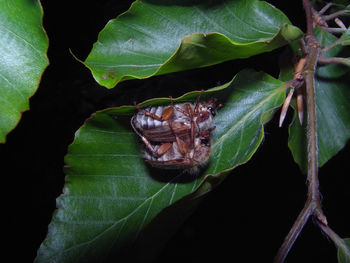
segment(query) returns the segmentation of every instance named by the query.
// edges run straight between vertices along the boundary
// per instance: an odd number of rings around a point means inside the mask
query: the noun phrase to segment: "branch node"
[[[313,213],[313,215],[319,222],[320,223],[324,225],[325,226],[329,225],[328,224],[327,218],[326,217],[323,211],[322,212],[320,201],[319,203],[317,199],[316,203],[316,207]]]

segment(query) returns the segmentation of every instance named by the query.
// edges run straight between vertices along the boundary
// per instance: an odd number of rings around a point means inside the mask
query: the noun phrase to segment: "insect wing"
[[[168,126],[163,126],[151,129],[144,129],[143,131],[143,135],[148,139],[151,141],[156,142],[171,142],[176,141],[176,136],[180,138],[185,138],[189,136],[191,132],[191,127],[185,123],[183,122],[177,122],[174,124],[172,124],[172,129]]]

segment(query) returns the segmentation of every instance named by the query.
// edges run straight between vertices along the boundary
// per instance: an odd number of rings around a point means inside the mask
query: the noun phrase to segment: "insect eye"
[[[212,116],[215,116],[216,115],[216,111],[214,107],[208,107],[209,110]]]

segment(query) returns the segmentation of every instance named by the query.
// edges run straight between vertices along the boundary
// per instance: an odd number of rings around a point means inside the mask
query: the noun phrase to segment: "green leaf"
[[[46,53],[48,46],[48,41],[42,26],[42,10],[39,1],[27,0],[0,0],[0,48],[1,52],[0,59],[0,143],[5,141],[7,133],[13,129],[19,121],[22,112],[29,109],[29,99],[34,93],[39,83],[43,70],[48,64]]]
[[[191,193],[194,198],[208,191],[224,178],[223,173],[249,160],[263,139],[263,125],[271,116],[272,111],[282,103],[284,98],[284,90],[281,86],[282,82],[262,73],[251,71],[243,71],[227,84],[207,91],[202,95],[203,99],[215,97],[224,105],[215,118],[214,123],[216,129],[213,133],[212,155],[208,167],[198,176],[185,174],[180,171],[172,171],[153,168],[147,165],[141,157],[141,142],[130,126],[130,119],[135,110],[134,106],[124,106],[104,110],[96,113],[79,129],[65,159],[67,177],[63,193],[57,200],[57,210],[49,227],[48,236],[39,249],[36,262],[75,262],[102,262],[112,253],[118,253],[127,243],[136,239],[145,226],[163,209]],[[140,106],[170,104],[169,98],[158,98],[141,103]],[[175,102],[195,100],[200,92],[191,92],[173,101]]]
[[[347,239],[343,239],[344,245],[344,247],[338,247],[338,262],[341,263],[350,263],[350,238],[345,238]]]
[[[341,37],[342,41],[342,45],[350,45],[350,28],[348,28],[343,34]]]
[[[318,148],[318,161],[320,167],[325,164],[328,160],[343,148],[350,136],[350,91],[348,86],[350,74],[348,68],[339,64],[330,64],[332,65],[322,66],[317,70],[316,79],[316,102],[317,124]],[[295,113],[294,119],[289,128],[289,139],[288,144],[294,159],[298,164],[303,172],[306,172],[307,166],[306,125],[306,115],[305,113],[303,126],[300,125]],[[315,33],[318,40],[322,46],[326,46],[335,41],[335,37],[324,31],[318,29]],[[323,55],[326,57],[332,57],[344,51],[344,47],[337,46]]]
[[[291,25],[287,17],[277,9],[263,1],[249,0],[229,0],[216,3],[209,0],[199,1],[187,1],[182,4],[178,1],[171,1],[135,1],[129,10],[109,22],[99,35],[98,40],[84,63],[90,70],[98,83],[108,88],[114,87],[118,82],[134,78],[146,78],[151,76],[211,65],[238,58],[245,58],[275,49],[302,36],[302,32],[297,28]]]

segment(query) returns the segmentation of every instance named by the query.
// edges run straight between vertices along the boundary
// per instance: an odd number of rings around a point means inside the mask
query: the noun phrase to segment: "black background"
[[[175,97],[187,91],[205,89],[227,82],[241,69],[248,67],[264,71],[276,77],[278,73],[279,50],[244,60],[237,60],[198,70],[193,70],[141,80],[133,80],[121,83],[115,89],[107,90],[96,83],[88,70],[69,53],[69,48],[79,59],[85,59],[97,38],[99,32],[109,20],[128,9],[132,1],[42,1],[44,12],[44,26],[49,38],[48,56],[51,63],[44,73],[38,90],[30,100],[30,110],[24,113],[18,126],[8,135],[6,144],[0,145],[0,152],[3,168],[3,216],[5,220],[4,229],[10,232],[3,239],[7,243],[3,259],[8,254],[12,260],[23,257],[22,262],[32,262],[40,244],[46,236],[48,225],[55,207],[55,199],[60,195],[64,184],[63,159],[76,131],[90,115],[98,109],[141,101],[147,98],[171,95]],[[165,245],[154,262],[176,262],[180,260],[188,262],[223,262],[228,260],[243,262],[271,262],[276,252],[304,204],[306,197],[305,175],[301,174],[287,147],[287,125],[290,120],[290,111],[284,128],[278,128],[278,115],[266,125],[264,141],[250,161],[234,170],[222,184],[205,198],[193,215],[189,217],[178,231]],[[350,151],[348,145],[319,171],[324,208],[331,227],[340,235],[350,237],[349,194],[348,160]],[[336,251],[331,241],[326,238],[311,221],[306,226],[285,262],[336,262]],[[304,29],[304,15],[300,1],[273,1],[291,20],[293,24]]]

